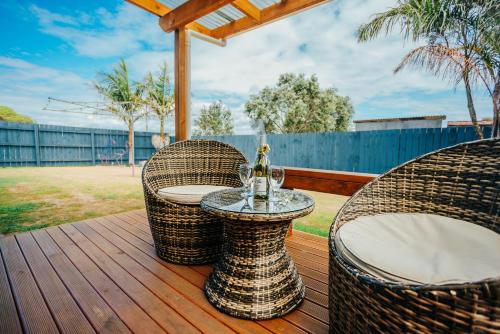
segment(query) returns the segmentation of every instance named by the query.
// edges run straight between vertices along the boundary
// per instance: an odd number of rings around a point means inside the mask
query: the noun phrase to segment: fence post
[[[40,147],[40,140],[39,136],[40,136],[39,130],[39,126],[38,124],[34,124],[33,126],[34,136],[35,148],[35,152],[36,166],[41,166]]]
[[[92,165],[96,165],[95,146],[95,134],[93,128],[91,131],[91,149],[92,161]]]

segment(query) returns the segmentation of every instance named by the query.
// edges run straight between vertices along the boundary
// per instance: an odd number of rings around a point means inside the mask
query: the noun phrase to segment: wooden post
[[[189,121],[190,105],[190,58],[190,48],[189,33],[185,27],[182,27],[175,30],[175,137],[176,141],[185,140],[189,138],[189,130],[190,126]]]
[[[34,124],[33,126],[34,130],[34,136],[35,152],[36,166],[41,166],[40,147],[39,129],[39,125],[38,124]]]
[[[90,135],[91,133],[91,151],[92,161],[92,165],[96,165],[96,158],[95,141],[95,135],[94,130],[91,130]]]

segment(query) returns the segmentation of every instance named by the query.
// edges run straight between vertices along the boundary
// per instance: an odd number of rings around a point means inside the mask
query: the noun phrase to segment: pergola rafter
[[[260,10],[253,4],[248,0],[234,0],[232,3],[233,6],[245,14],[249,17],[258,22],[259,22],[261,17]]]
[[[171,32],[180,27],[183,27],[192,22],[219,9],[220,8],[232,2],[232,0],[190,0],[178,7],[162,16],[160,19],[160,27],[166,32]]]
[[[247,16],[224,25],[212,30],[211,31],[211,36],[218,39],[223,39],[235,36],[244,32],[249,31],[264,25],[289,16],[321,4],[326,2],[329,0],[285,0],[273,5],[265,8],[260,11],[260,20],[256,21],[251,17]]]
[[[159,17],[159,24],[165,32],[175,32],[175,124],[176,140],[183,140],[189,138],[190,90],[190,30],[196,32],[194,36],[221,46],[225,46],[225,39],[235,36],[326,2],[331,0],[210,0],[167,0],[171,7],[155,0],[125,0]]]
[[[153,0],[125,0],[130,3],[135,5],[151,13],[160,17],[160,18],[172,11],[172,9],[161,3],[157,1]],[[195,22],[191,22],[186,25],[187,28],[198,32],[211,37],[211,30],[201,24]]]

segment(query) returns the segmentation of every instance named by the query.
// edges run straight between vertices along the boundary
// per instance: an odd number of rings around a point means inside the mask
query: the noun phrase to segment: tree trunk
[[[496,82],[492,97],[493,107],[493,117],[492,132],[491,136],[492,138],[496,138],[500,137],[500,113],[499,109],[500,99],[500,82]]]
[[[162,141],[162,143],[165,137],[164,131],[164,127],[165,119],[162,117],[159,118],[160,124],[160,137]]]
[[[133,165],[134,163],[134,124],[131,122],[129,122],[128,125],[128,139],[129,159],[129,165]]]
[[[476,112],[474,106],[470,83],[469,80],[468,73],[465,69],[463,73],[463,78],[466,91],[467,102],[467,106],[469,111],[470,117],[476,133],[479,139],[483,139],[484,137],[481,128],[479,127]]]

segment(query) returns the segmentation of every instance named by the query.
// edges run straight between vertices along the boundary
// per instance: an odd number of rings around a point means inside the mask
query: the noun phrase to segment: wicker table
[[[242,198],[242,189],[231,189],[212,193],[204,197],[201,203],[201,208],[224,222],[224,235],[222,255],[216,264],[205,285],[205,292],[208,299],[214,306],[223,312],[239,318],[250,319],[268,319],[282,316],[296,308],[304,300],[305,288],[296,268],[285,247],[285,238],[292,219],[308,215],[314,208],[314,201],[309,195],[289,190],[280,190],[276,195],[277,199],[273,202],[255,200],[251,197],[248,201]]]

